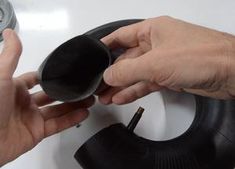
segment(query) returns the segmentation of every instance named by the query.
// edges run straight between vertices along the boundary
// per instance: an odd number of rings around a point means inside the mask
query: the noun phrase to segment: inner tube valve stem
[[[139,108],[130,122],[127,127],[128,130],[132,132],[133,132],[141,118],[144,111],[144,108],[140,107]]]

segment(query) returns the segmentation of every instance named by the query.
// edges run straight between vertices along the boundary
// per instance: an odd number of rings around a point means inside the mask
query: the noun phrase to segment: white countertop
[[[163,0],[121,0],[117,1],[111,0],[39,0],[11,0],[16,12],[19,24],[18,32],[24,46],[24,50],[17,70],[15,76],[28,71],[36,70],[47,55],[59,45],[65,41],[73,37],[83,33],[97,26],[113,21],[122,19],[141,18],[148,18],[163,15],[168,15],[198,24],[206,26],[235,34],[235,1],[231,0],[224,1],[218,0]],[[80,128],[72,128],[61,133],[46,139],[42,142],[33,150],[23,155],[13,162],[1,168],[4,169],[42,169],[46,168],[53,169],[82,169],[73,158],[75,152],[87,139],[104,127],[115,122],[124,122],[126,125],[140,105],[146,109],[144,116],[136,130],[139,135],[155,140],[163,140],[172,138],[180,135],[189,127],[194,117],[195,105],[192,96],[178,94],[170,92],[164,92],[162,93],[154,93],[134,103],[124,106],[109,106],[97,105],[90,110],[92,112],[88,120],[84,122]],[[39,86],[35,90],[39,90]]]

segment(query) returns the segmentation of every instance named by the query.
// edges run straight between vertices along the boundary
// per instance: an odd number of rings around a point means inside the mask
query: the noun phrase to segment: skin
[[[103,92],[99,94],[99,100],[105,104],[124,104],[132,102],[152,92],[166,88],[178,91],[184,91],[195,94],[221,99],[233,99],[235,95],[235,37],[232,35],[203,27],[184,22],[167,16],[149,19],[139,23],[119,29],[110,35],[101,40],[113,50],[120,48],[126,49],[126,52],[109,68],[104,72],[104,80],[110,87]],[[0,166],[5,164],[31,149],[35,146],[43,139],[79,123],[88,116],[88,109],[94,102],[94,98],[92,97],[80,102],[72,103],[64,103],[57,105],[49,105],[54,102],[45,93],[41,92],[31,94],[27,91],[39,83],[35,72],[28,73],[16,78],[12,77],[17,65],[22,49],[20,41],[16,34],[11,30],[7,30],[3,33],[5,46],[3,51],[0,56],[0,153]]]
[[[185,91],[194,94],[220,99],[233,99],[235,95],[235,78],[235,36],[189,23],[166,16],[149,19],[139,23],[121,28],[101,40],[112,49],[124,48],[127,51],[110,67],[104,72],[104,81],[112,87],[100,94],[99,100],[105,104],[124,104],[132,102],[152,92],[161,90],[162,88],[166,88],[177,91]]]
[[[30,72],[16,78],[12,77],[17,65],[22,49],[20,41],[15,32],[9,29],[4,31],[3,35],[4,39],[4,47],[3,51],[0,55],[0,129],[0,167],[36,146],[40,141],[47,137],[77,124],[84,120],[88,116],[88,112],[87,108],[91,106],[94,102],[94,98],[92,97],[80,102],[72,103],[65,103],[54,105],[49,105],[55,101],[50,99],[43,91],[31,94],[27,91],[39,83],[38,81],[36,72]]]

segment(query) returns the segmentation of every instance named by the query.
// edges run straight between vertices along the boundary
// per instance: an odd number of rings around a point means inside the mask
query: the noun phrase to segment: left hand
[[[5,30],[3,34],[5,43],[3,51],[0,56],[0,167],[8,162],[13,160],[22,154],[33,148],[35,146],[44,138],[57,133],[61,131],[77,124],[84,120],[88,116],[88,112],[87,108],[94,104],[94,98],[91,97],[81,102],[71,103],[63,103],[63,104],[47,106],[55,100],[50,99],[44,92],[41,92],[30,94],[28,90],[38,84],[38,81],[36,72],[27,73],[17,78],[12,77],[18,63],[22,48],[20,41],[15,32],[11,30]]]
[[[126,50],[116,61],[116,62],[105,71],[103,76],[105,83],[112,87],[99,94],[99,99],[101,103],[108,104],[125,104],[130,103],[151,93],[165,88],[180,92],[184,91],[193,94],[219,99],[235,99],[235,36],[230,34],[186,22],[167,16],[161,16],[154,18],[148,19],[138,23],[120,28],[101,40],[111,49],[114,50],[121,48]]]

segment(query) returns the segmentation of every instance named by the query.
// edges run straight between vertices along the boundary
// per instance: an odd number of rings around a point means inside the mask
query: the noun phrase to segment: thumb
[[[106,83],[111,86],[129,86],[143,80],[149,80],[151,75],[149,66],[149,60],[147,55],[149,55],[149,53],[147,53],[137,58],[132,58],[124,59],[116,63],[111,66],[105,71],[103,76]]]
[[[17,35],[14,31],[10,29],[6,29],[3,33],[4,43],[4,47],[2,52],[0,56],[0,77],[2,78],[11,77],[13,74],[15,70],[18,63],[18,61],[22,51],[22,48],[21,43]]]

